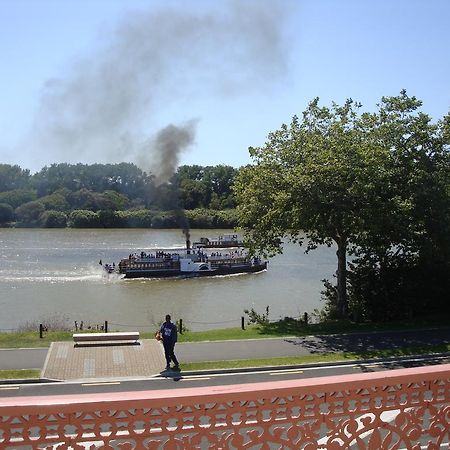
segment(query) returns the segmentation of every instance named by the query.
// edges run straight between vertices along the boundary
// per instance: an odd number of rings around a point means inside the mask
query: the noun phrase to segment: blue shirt
[[[169,343],[173,344],[177,342],[177,329],[176,325],[171,322],[164,322],[161,327],[160,330],[161,336],[163,340],[163,343]]]

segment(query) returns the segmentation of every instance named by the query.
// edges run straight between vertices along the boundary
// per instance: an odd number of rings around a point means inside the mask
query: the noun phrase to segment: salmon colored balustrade
[[[449,448],[450,418],[450,364],[344,376],[214,387],[84,395],[7,398],[0,398],[0,446],[1,450],[44,449],[194,449],[263,449],[274,448],[311,450],[316,449],[428,449]]]

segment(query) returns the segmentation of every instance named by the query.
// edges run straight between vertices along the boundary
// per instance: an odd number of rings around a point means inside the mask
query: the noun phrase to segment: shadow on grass
[[[323,335],[338,334],[352,334],[374,332],[378,331],[382,332],[403,331],[407,330],[420,332],[429,328],[439,328],[448,329],[450,317],[437,317],[425,318],[421,320],[381,323],[357,323],[349,321],[334,321],[308,324],[303,321],[288,317],[277,321],[257,324],[260,335],[279,336],[284,336],[288,335],[297,336]]]
[[[345,333],[352,333],[377,329],[377,325],[364,323],[359,324],[348,321],[340,321],[308,324],[303,320],[299,320],[285,316],[285,318],[275,322],[261,323],[257,325],[259,329],[260,334],[278,336],[289,335],[300,336],[322,334]]]
[[[285,338],[285,342],[297,347],[303,354],[317,355],[342,354],[346,357],[353,359],[363,359],[382,358],[400,356],[409,356],[430,353],[444,353],[450,351],[450,327],[405,329],[390,330],[386,328],[378,330],[371,326],[346,323],[318,324],[307,325],[303,322],[294,319],[286,318],[277,322],[259,325],[260,333],[275,336],[289,335],[294,336]],[[383,331],[378,333],[372,331]]]

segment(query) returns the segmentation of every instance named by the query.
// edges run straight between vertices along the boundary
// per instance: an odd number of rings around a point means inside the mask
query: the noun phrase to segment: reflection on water
[[[176,319],[182,318],[185,325],[193,330],[238,326],[244,309],[253,308],[261,313],[269,304],[271,320],[286,316],[295,316],[321,308],[320,295],[323,279],[332,277],[336,267],[335,252],[333,248],[321,247],[307,255],[298,245],[286,244],[284,254],[271,258],[267,271],[261,273],[187,279],[143,279],[125,280],[115,275],[105,275],[97,262],[116,263],[131,252],[159,248],[179,247],[184,245],[184,237],[180,230],[99,230],[0,229],[0,312],[0,330],[13,330],[27,321],[38,321],[56,314],[65,316],[71,326],[75,320],[94,325],[109,321],[111,328],[120,329],[153,330],[168,312]],[[230,230],[191,230],[192,239],[224,233]]]

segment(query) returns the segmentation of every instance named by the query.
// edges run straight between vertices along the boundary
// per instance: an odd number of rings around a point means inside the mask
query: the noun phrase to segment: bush
[[[14,208],[14,209],[25,203],[36,200],[37,196],[36,191],[30,190],[19,189],[10,191],[0,192],[0,203],[4,203],[8,204]]]
[[[68,220],[68,226],[74,228],[96,228],[100,226],[100,223],[98,214],[89,210],[75,210],[70,213]]]
[[[201,209],[197,209],[186,211],[186,217],[188,218],[191,228],[234,228],[237,224],[236,210],[223,210]]]
[[[186,211],[186,215],[188,219],[191,228],[213,228],[214,219],[212,215],[210,210],[202,209],[194,209],[196,210]]]
[[[4,203],[0,203],[0,224],[4,224],[12,221],[14,217],[14,211],[11,205]]]
[[[32,201],[24,204],[15,209],[15,213],[16,217],[20,224],[30,226],[39,226],[39,221],[41,214],[45,211],[45,207],[41,202],[37,201]]]
[[[266,312],[261,314],[257,313],[252,307],[250,310],[245,309],[244,312],[248,317],[248,324],[256,324],[261,326],[265,326],[269,324],[269,306],[266,306]]]
[[[118,211],[117,213],[124,227],[129,228],[152,228],[152,221],[155,213],[149,210],[142,209],[140,210]]]
[[[69,208],[69,204],[63,194],[58,192],[53,194],[38,198],[41,203],[45,206],[46,210],[51,211],[51,210],[58,211],[67,211]]]
[[[122,228],[125,222],[122,217],[117,211],[107,210],[101,210],[96,214],[98,214],[99,226],[106,228]]]
[[[67,225],[67,218],[66,214],[60,211],[56,211],[50,210],[52,211],[46,211],[41,214],[40,218],[41,226],[47,228],[65,228]]]
[[[155,215],[152,220],[152,228],[163,228],[161,229],[170,228],[178,228],[179,226],[177,219],[174,213],[168,212],[162,212]]]

